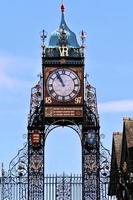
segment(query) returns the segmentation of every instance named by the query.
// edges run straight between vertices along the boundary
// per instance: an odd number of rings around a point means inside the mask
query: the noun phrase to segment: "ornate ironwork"
[[[106,200],[110,199],[109,198],[108,193],[108,187],[110,175],[110,166],[111,158],[110,151],[103,146],[101,142],[100,145],[100,198]]]
[[[27,144],[25,144],[25,145],[22,149],[18,151],[18,153],[11,161],[9,165],[9,169],[8,172],[5,172],[4,168],[2,166],[2,176],[0,180],[1,188],[1,200],[27,200],[27,186],[28,188],[27,179],[27,173],[28,157]]]
[[[64,174],[59,176],[57,175],[48,175],[44,177],[44,192],[45,196],[44,199],[51,200],[81,200],[82,190],[82,180],[81,176],[75,175],[68,176]],[[2,178],[3,182],[1,183],[5,190],[3,192],[3,188],[0,187],[0,191],[2,191],[0,199],[3,200],[27,200],[28,198],[27,193],[28,195],[28,179],[26,176],[25,179],[21,179],[21,177],[10,177],[10,183],[9,181],[9,177],[4,177]],[[10,191],[9,193],[9,189],[10,187]],[[6,190],[7,188],[7,192]]]
[[[12,159],[9,165],[8,176],[12,177],[16,177],[18,176],[23,177],[27,177],[27,173],[28,159],[27,143],[26,143],[23,148],[19,150],[17,155]]]
[[[71,177],[69,178],[70,177],[66,177],[62,176],[64,177],[59,177],[59,181],[57,181],[56,194],[56,199],[59,200],[64,199],[71,200]]]
[[[40,79],[38,83],[38,84],[33,87],[31,91],[31,97],[30,110],[28,126],[28,200],[35,200],[33,199],[39,200],[43,200],[44,198],[44,129],[43,110],[42,100],[43,98],[43,88],[42,84],[43,80],[40,75]]]
[[[83,123],[83,127],[82,152],[82,167],[83,173],[82,171],[83,183],[83,188],[82,199],[85,200],[93,200],[91,199],[99,200],[100,198],[100,186],[99,188],[100,182],[100,174],[99,170],[100,166],[100,148],[99,143],[100,139],[99,134],[99,120],[97,108],[96,92],[94,87],[93,87],[88,83],[86,78],[85,87],[85,106],[84,104],[85,110],[85,115]]]
[[[10,162],[8,174],[2,170],[1,184],[1,199],[4,200],[29,200],[37,199],[36,200],[48,199],[52,198],[57,200],[61,199],[63,200],[67,199],[92,200],[108,199],[107,190],[108,186],[109,170],[109,151],[103,147],[100,143],[99,126],[99,119],[97,109],[96,97],[96,93],[95,89],[91,85],[86,82],[85,93],[86,94],[84,103],[85,109],[85,113],[83,122],[78,123],[73,120],[55,120],[53,123],[44,125],[43,113],[42,97],[43,99],[42,80],[41,76],[40,79],[36,86],[32,88],[31,92],[31,96],[30,111],[28,123],[28,144],[25,144],[24,148],[20,150],[15,158]],[[80,176],[80,180],[72,176],[56,176],[44,177],[44,143],[46,138],[51,131],[55,128],[60,126],[67,126],[73,129],[79,136],[81,140],[82,150],[82,180]],[[81,185],[76,190],[79,195],[80,196],[76,196],[74,183],[76,185]],[[49,187],[53,188],[49,197]]]
[[[70,118],[65,117],[62,119],[52,117],[52,120],[45,116],[45,111],[44,90],[46,89],[44,85],[45,80],[43,67],[44,69],[47,64],[55,67],[55,64],[61,66],[68,64],[71,66],[75,65],[79,65],[84,68],[84,42],[85,36],[83,30],[81,34],[82,43],[81,47],[78,45],[70,47],[68,53],[70,55],[65,57],[65,51],[60,57],[60,49],[62,46],[58,45],[58,47],[53,46],[48,48],[46,48],[44,43],[46,36],[45,30],[41,37],[42,39],[42,69],[43,75],[41,75],[38,82],[31,90],[30,110],[28,120],[28,125],[27,144],[20,150],[15,158],[10,162],[9,170],[7,174],[3,170],[1,180],[0,178],[1,200],[78,200],[102,200],[108,199],[107,188],[109,167],[108,158],[109,152],[100,144],[99,123],[99,117],[97,108],[96,89],[88,83],[87,78],[82,83],[84,86],[84,95],[82,95],[84,100],[82,107],[83,115],[78,119],[74,116]],[[53,176],[45,177],[44,174],[45,157],[44,152],[45,140],[49,133],[55,128],[61,126],[71,127],[80,137],[82,150],[82,176],[67,176],[64,174],[61,176]],[[64,46],[66,43],[66,33],[63,26],[59,34]],[[72,44],[77,44],[75,35],[72,31],[70,36],[73,36]],[[52,37],[58,39],[54,34]],[[75,104],[75,108],[79,106]],[[104,155],[106,151],[108,155]]]

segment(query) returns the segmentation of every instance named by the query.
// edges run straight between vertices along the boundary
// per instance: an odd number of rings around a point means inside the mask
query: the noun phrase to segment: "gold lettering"
[[[81,103],[82,97],[76,97],[75,100],[75,104],[80,104]]]
[[[51,97],[47,97],[46,96],[45,101],[47,104],[51,104],[52,102],[52,101]]]
[[[68,51],[68,47],[62,46],[64,47],[59,47],[60,56],[62,57],[67,56],[69,56]]]

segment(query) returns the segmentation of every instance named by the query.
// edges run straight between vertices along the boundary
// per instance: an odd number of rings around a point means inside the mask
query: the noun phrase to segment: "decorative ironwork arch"
[[[77,125],[74,121],[68,120],[67,119],[63,120],[59,119],[61,120],[58,120],[54,122],[49,125],[47,125],[44,131],[45,133],[45,141],[47,137],[51,131],[58,127],[67,127],[72,129],[78,134],[80,141],[82,140],[81,135],[82,137],[81,133],[82,135],[82,129],[81,125]]]

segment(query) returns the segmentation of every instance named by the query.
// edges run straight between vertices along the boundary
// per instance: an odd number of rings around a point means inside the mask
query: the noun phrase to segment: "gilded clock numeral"
[[[52,102],[52,101],[51,97],[47,97],[46,96],[45,101],[47,104],[51,104]]]
[[[75,100],[75,104],[80,104],[82,100],[82,97],[76,97]]]

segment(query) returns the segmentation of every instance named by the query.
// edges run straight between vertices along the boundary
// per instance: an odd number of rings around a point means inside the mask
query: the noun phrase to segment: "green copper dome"
[[[50,38],[48,47],[52,48],[56,47],[63,46],[63,45],[68,47],[69,48],[78,48],[80,47],[77,41],[77,39],[75,33],[70,30],[67,25],[65,21],[64,14],[64,7],[62,4],[61,9],[62,11],[61,22],[58,30],[57,30],[52,33]]]

